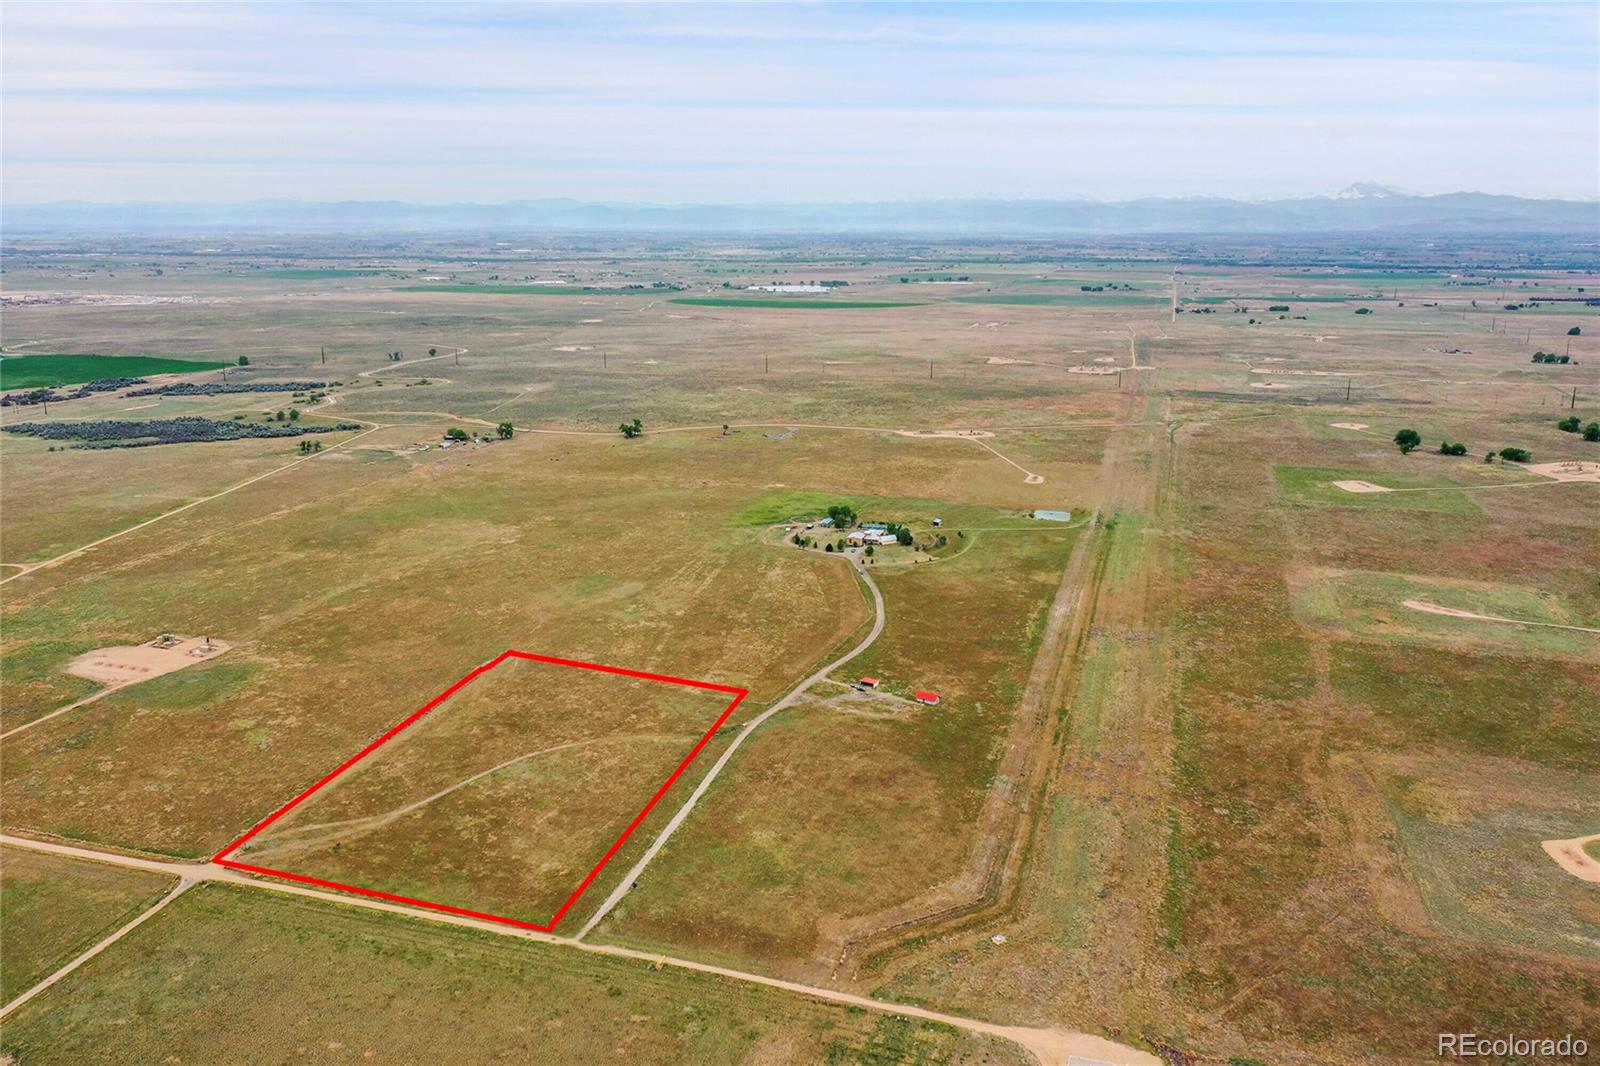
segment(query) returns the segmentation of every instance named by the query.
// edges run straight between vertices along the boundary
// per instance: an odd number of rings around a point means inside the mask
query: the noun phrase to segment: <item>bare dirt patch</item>
[[[1559,481],[1568,481],[1600,483],[1600,462],[1575,460],[1525,465],[1528,472]]]
[[[1541,842],[1541,846],[1552,859],[1566,871],[1585,881],[1600,883],[1600,861],[1589,854],[1585,846],[1600,839],[1600,832],[1589,836],[1562,840],[1549,840]]]
[[[1352,422],[1336,422],[1330,424],[1332,428],[1336,428],[1355,431],[1364,430],[1370,428],[1368,423]]]
[[[232,646],[208,637],[186,637],[169,634],[139,646],[114,646],[91,651],[73,660],[67,667],[67,672],[112,686],[120,687],[179,670],[214,658],[228,650]]]
[[[1388,487],[1377,485],[1368,481],[1351,479],[1352,480],[1334,480],[1333,485],[1346,492],[1358,494],[1379,493],[1385,493],[1395,491]]]
[[[1414,610],[1457,618],[1521,625],[1529,625],[1572,630],[1600,634],[1600,629],[1590,627],[1567,625],[1547,622],[1517,619],[1478,613],[1444,606],[1425,601],[1407,599],[1402,601],[1402,605]]]
[[[921,438],[954,438],[958,439],[991,438],[996,435],[990,431],[978,430],[896,430],[896,435]]]
[[[1361,376],[1361,371],[1336,371],[1278,368],[1251,367],[1251,373],[1265,375],[1277,375],[1323,377],[1344,377]]]
[[[1285,389],[1291,386],[1281,382],[1252,382],[1249,387],[1259,389]]]

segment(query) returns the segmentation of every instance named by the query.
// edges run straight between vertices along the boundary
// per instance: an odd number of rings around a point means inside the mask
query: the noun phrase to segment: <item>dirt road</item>
[[[181,513],[227,495],[308,462],[324,457],[383,427],[381,424],[368,422],[369,428],[325,449],[294,460],[281,466],[246,479],[212,494],[193,500],[129,527],[43,561],[29,564],[7,564],[24,567],[21,571],[0,579],[1,585],[31,573],[58,565],[100,546],[143,529]],[[349,421],[362,422],[366,420],[352,416],[345,416]]]
[[[807,677],[781,699],[752,719],[740,731],[644,853],[582,927],[574,939],[581,940],[599,924],[621,900],[672,835],[684,821],[744,740],[764,723],[780,711],[795,704],[809,688],[825,679],[829,674],[858,656],[873,644],[882,633],[886,620],[885,606],[881,592],[862,563],[855,557],[837,555],[832,557],[844,560],[864,583],[873,598],[875,615],[871,630],[855,647]]]
[[[155,904],[20,995],[0,1008],[0,1020],[5,1017],[61,980],[130,933],[199,882],[199,878],[179,874],[180,879],[177,885],[173,888]]]
[[[1457,618],[1527,626],[1534,626],[1600,634],[1600,628],[1515,619],[1488,615],[1447,607],[1420,600],[1407,599],[1402,601],[1402,606],[1422,612]]]
[[[371,377],[409,366],[449,358],[457,357],[461,354],[466,354],[470,349],[464,347],[453,349],[447,353],[414,359],[393,362],[383,366],[359,372],[357,377]]]
[[[1154,1055],[1089,1034],[1068,1030],[1004,1026],[784,980],[738,970],[621,947],[594,944],[442,912],[424,911],[380,900],[341,895],[307,887],[252,877],[214,864],[167,862],[0,834],[0,843],[64,856],[171,874],[180,880],[179,886],[148,910],[0,1010],[0,1018],[7,1015],[128,934],[198,882],[215,881],[312,898],[331,903],[379,911],[643,963],[664,965],[777,989],[861,1009],[936,1022],[968,1032],[1010,1040],[1028,1049],[1043,1066],[1067,1066],[1071,1059],[1088,1059],[1114,1066],[1162,1066]]]

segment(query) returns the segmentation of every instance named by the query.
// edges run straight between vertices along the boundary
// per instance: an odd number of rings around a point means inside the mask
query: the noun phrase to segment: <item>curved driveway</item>
[[[685,819],[746,738],[776,713],[797,703],[809,688],[863,652],[879,638],[887,620],[882,593],[858,558],[845,557],[870,592],[874,602],[875,616],[871,631],[855,647],[806,678],[781,699],[744,726],[640,858],[578,932],[574,939],[581,940],[617,905],[643,871]]]

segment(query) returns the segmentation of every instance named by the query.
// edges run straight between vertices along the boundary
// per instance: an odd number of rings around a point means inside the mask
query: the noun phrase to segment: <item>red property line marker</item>
[[[216,854],[212,862],[228,868],[338,890],[541,932],[551,932],[701,751],[748,694],[748,690],[732,686],[508,649],[492,660],[476,668],[261,821]],[[510,659],[527,660],[732,694],[732,700],[550,919],[541,924],[256,865],[239,862],[227,857],[435,708],[471,682]]]

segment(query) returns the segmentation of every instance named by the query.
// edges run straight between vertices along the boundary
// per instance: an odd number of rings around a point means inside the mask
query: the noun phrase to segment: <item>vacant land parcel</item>
[[[554,926],[737,706],[745,691],[728,686],[624,673],[509,652],[389,732],[355,762],[223,854],[228,861],[430,905],[502,917],[546,930]]]

